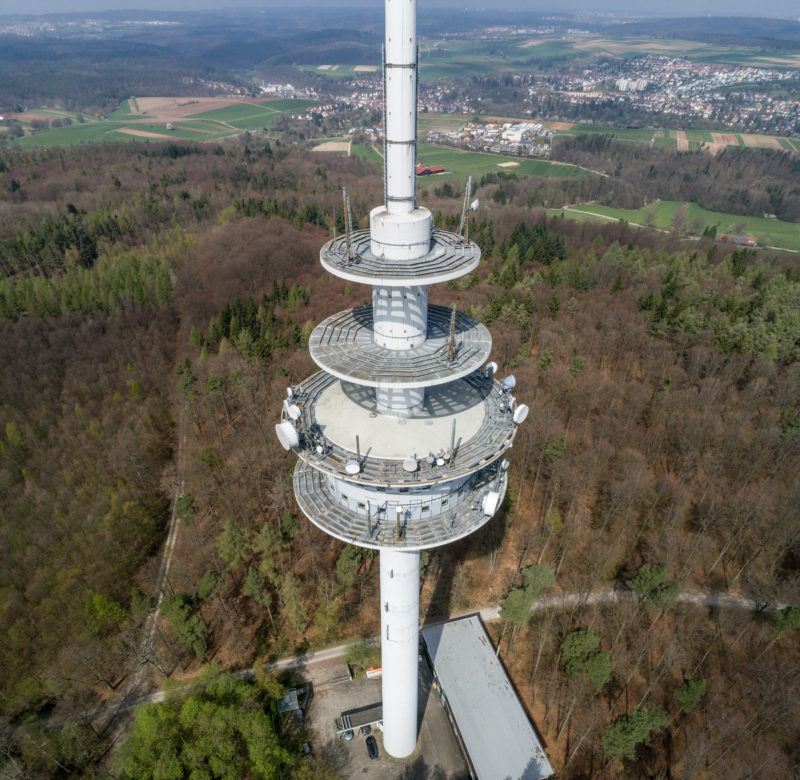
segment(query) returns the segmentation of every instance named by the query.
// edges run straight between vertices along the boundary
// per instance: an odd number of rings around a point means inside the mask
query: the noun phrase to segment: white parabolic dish
[[[280,443],[284,449],[289,450],[299,445],[299,435],[293,424],[287,420],[275,425],[275,431]]]

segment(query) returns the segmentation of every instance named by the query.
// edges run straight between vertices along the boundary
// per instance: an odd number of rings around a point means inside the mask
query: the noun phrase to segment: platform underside
[[[418,347],[406,350],[391,350],[376,344],[373,335],[373,307],[368,305],[340,312],[326,319],[315,328],[309,339],[309,351],[313,360],[324,370],[343,380],[371,387],[417,388],[446,383],[476,371],[487,361],[491,348],[491,337],[487,328],[463,312],[456,312],[454,334],[454,347],[451,351],[451,308],[432,305],[428,307],[427,340]]]
[[[432,232],[430,252],[414,260],[390,260],[376,257],[370,249],[370,230],[362,230],[351,232],[350,255],[348,259],[346,236],[339,236],[325,244],[320,252],[320,261],[324,268],[335,275],[357,283],[394,286],[411,285],[430,285],[458,278],[474,270],[480,262],[480,250],[474,242],[462,240],[457,234],[434,228]]]
[[[337,502],[336,497],[330,494],[326,477],[320,472],[301,460],[295,468],[293,480],[296,500],[303,513],[321,530],[347,543],[374,549],[393,548],[410,550],[430,548],[450,543],[474,532],[491,519],[483,510],[480,499],[490,490],[498,491],[502,499],[507,487],[507,472],[490,467],[475,475],[468,497],[445,511],[415,522],[409,522],[398,530],[397,525],[391,518],[380,518],[375,514],[371,517],[351,510]]]
[[[463,477],[480,469],[501,457],[513,444],[517,428],[508,409],[508,398],[497,383],[478,372],[448,385],[429,389],[423,415],[406,420],[378,415],[374,411],[374,398],[370,400],[371,389],[345,385],[324,372],[318,372],[296,388],[295,402],[302,412],[300,444],[295,453],[316,468],[338,477],[363,484],[414,486],[439,483]],[[336,406],[323,410],[322,420],[318,416],[317,403],[333,390],[335,402],[338,398],[337,385],[346,400],[347,406],[360,421],[356,425],[344,412],[335,423],[334,440],[326,434],[326,426],[336,412]],[[345,464],[357,457],[355,435],[360,439],[360,472],[357,477],[347,474]],[[445,442],[445,464],[427,462],[430,451],[437,457],[442,446],[432,447],[434,441]],[[410,473],[403,468],[403,460],[414,454],[420,460],[417,471]],[[456,445],[454,458],[449,459],[453,416],[456,420]],[[458,421],[462,414],[468,415],[461,426]],[[465,406],[474,401],[475,407]]]

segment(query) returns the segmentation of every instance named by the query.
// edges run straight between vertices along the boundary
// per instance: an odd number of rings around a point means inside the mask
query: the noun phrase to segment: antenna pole
[[[347,197],[346,188],[342,185],[343,208],[344,230],[346,238],[346,260],[349,261],[351,256],[350,237],[350,231],[347,223],[348,219],[347,214]]]
[[[471,192],[472,175],[469,175],[465,189],[460,222],[458,230],[458,235],[463,238],[463,232],[465,224],[469,197]]]
[[[453,302],[452,308],[450,328],[449,348],[448,355],[449,360],[452,361],[455,359],[455,334],[456,312],[456,304]]]

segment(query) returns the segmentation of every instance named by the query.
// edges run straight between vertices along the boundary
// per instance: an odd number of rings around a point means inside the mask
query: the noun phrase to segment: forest
[[[800,223],[800,187],[798,181],[800,158],[788,152],[762,149],[727,148],[712,160],[701,152],[681,152],[620,142],[605,134],[592,134],[561,140],[554,147],[553,158],[589,167],[597,166],[612,174],[607,183],[606,196],[609,205],[637,204],[636,208],[652,200],[689,200],[711,210],[755,216],[771,213],[786,221]]]
[[[224,145],[109,144],[1,156],[0,163],[0,347],[4,364],[0,411],[0,625],[7,640],[0,649],[0,767],[11,777],[152,777],[154,755],[178,778],[195,769],[223,777],[208,748],[210,724],[221,724],[236,776],[336,777],[337,765],[321,762],[315,776],[298,757],[303,734],[269,730],[258,745],[250,737],[284,683],[263,673],[264,661],[377,634],[377,565],[370,552],[341,545],[299,516],[288,478],[293,465],[273,436],[285,387],[315,371],[304,345],[314,324],[335,311],[364,302],[369,291],[324,274],[317,261],[320,246],[341,223],[341,186],[346,184],[359,222],[381,198],[379,169],[356,157],[319,156],[253,139]],[[503,512],[475,536],[424,556],[421,588],[423,619],[500,603],[502,620],[488,629],[560,777],[789,777],[797,771],[800,526],[800,269],[791,255],[727,248],[705,238],[688,246],[679,235],[551,218],[530,199],[539,191],[564,199],[573,180],[488,178],[476,190],[483,204],[469,228],[484,257],[475,274],[431,290],[434,303],[456,303],[488,325],[493,337],[493,359],[517,376],[518,397],[532,408],[514,446],[509,494]],[[150,689],[192,683],[176,700],[141,708],[130,725],[122,713],[98,717],[141,673]],[[142,644],[143,627],[158,598],[160,555],[173,505],[179,528],[153,647]],[[461,199],[421,192],[442,225],[457,225]],[[697,603],[696,594],[727,594],[756,605],[734,608]],[[728,181],[738,157],[707,161],[711,180]],[[256,664],[256,681],[244,685],[225,673]],[[760,181],[788,176],[777,156]],[[686,154],[675,165],[696,166],[696,155]],[[617,600],[588,598],[613,591]],[[570,595],[566,608],[550,597]]]

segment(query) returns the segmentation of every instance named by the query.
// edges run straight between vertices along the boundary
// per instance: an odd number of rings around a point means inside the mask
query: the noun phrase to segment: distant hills
[[[602,25],[592,25],[593,29],[619,35],[652,35],[657,37],[674,38],[720,44],[763,46],[768,48],[793,49],[800,49],[800,22],[782,19],[731,17],[684,17]]]

